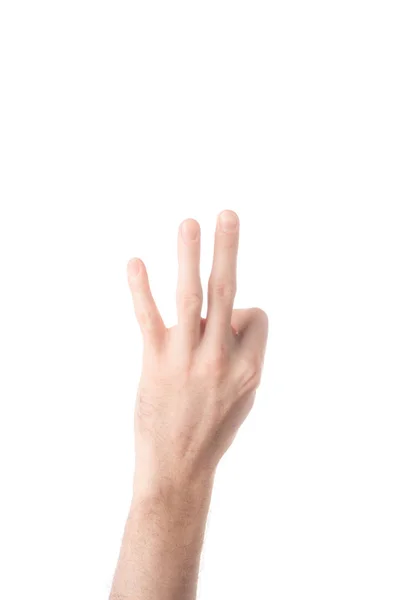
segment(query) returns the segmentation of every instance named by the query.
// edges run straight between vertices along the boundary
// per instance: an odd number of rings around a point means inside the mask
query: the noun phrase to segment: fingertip
[[[200,226],[198,222],[192,218],[184,220],[181,224],[180,229],[182,237],[185,242],[193,242],[198,240],[200,235]]]
[[[129,260],[127,266],[127,271],[129,280],[130,279],[136,279],[140,272],[143,266],[143,262],[138,258],[136,257]]]
[[[224,210],[218,214],[218,221],[219,225],[223,231],[229,233],[233,232],[237,230],[239,225],[239,218],[236,212],[232,210]]]

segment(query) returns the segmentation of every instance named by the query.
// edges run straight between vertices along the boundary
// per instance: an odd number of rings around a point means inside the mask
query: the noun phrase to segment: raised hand
[[[128,264],[128,278],[137,319],[143,335],[144,346],[142,372],[138,388],[135,419],[136,479],[139,486],[150,487],[154,481],[182,484],[203,479],[214,472],[219,460],[231,443],[238,429],[252,407],[262,371],[268,332],[268,317],[261,308],[233,309],[236,287],[237,256],[239,239],[239,219],[235,212],[226,210],[219,215],[215,232],[213,263],[208,283],[208,305],[206,319],[201,317],[203,294],[200,276],[200,225],[193,219],[184,220],[179,229],[178,242],[177,326],[166,328],[151,292],[146,267],[140,259],[132,259]]]

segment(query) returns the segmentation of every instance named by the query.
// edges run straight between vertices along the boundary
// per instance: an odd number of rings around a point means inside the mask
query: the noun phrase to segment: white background
[[[236,307],[258,305],[270,314],[270,332],[263,379],[254,409],[219,469],[208,525],[200,579],[200,599],[311,600],[398,599],[400,595],[399,384],[399,311],[400,21],[396,1],[202,1],[2,0],[0,7],[0,95],[1,427],[0,596],[8,600],[97,600],[108,596],[130,498],[133,464],[132,416],[141,358],[141,342],[126,281],[126,261],[139,255],[148,267],[154,292],[168,326],[175,322],[176,236],[180,220],[194,216],[202,226],[204,284],[209,272],[216,214],[224,208],[236,209],[242,221]]]

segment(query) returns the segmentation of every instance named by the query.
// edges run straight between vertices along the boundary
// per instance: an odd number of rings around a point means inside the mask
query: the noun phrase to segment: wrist
[[[167,471],[155,471],[151,469],[147,469],[137,466],[135,470],[132,502],[132,506],[139,504],[159,504],[168,507],[169,510],[186,511],[200,511],[208,508],[210,502],[214,480],[215,471],[205,471],[195,474],[187,475],[177,470],[173,472]]]

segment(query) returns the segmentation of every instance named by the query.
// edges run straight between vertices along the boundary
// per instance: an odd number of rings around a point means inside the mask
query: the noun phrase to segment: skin
[[[221,458],[232,442],[240,426],[253,406],[256,392],[261,380],[268,332],[268,317],[261,308],[233,309],[236,286],[236,270],[239,235],[239,218],[233,211],[223,211],[218,218],[215,234],[213,262],[208,284],[208,305],[206,319],[201,316],[203,293],[200,278],[200,227],[196,220],[188,219],[180,224],[178,236],[177,326],[166,328],[152,296],[145,264],[138,258],[128,262],[128,278],[136,316],[143,335],[143,360],[135,411],[135,473],[132,499],[112,588],[110,600],[195,600],[200,556],[216,468]]]

